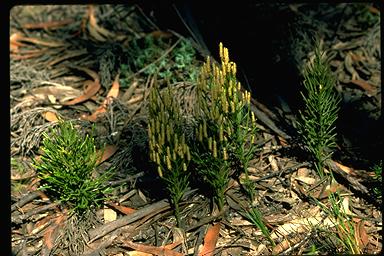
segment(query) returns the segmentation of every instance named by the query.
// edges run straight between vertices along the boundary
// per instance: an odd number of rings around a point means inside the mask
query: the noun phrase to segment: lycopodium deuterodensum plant
[[[313,157],[315,169],[322,178],[324,174],[324,167],[326,160],[330,158],[336,145],[335,141],[336,133],[335,128],[335,123],[337,119],[340,99],[334,90],[335,79],[326,61],[325,53],[321,52],[318,45],[315,50],[315,56],[313,61],[306,68],[304,72],[304,88],[301,93],[305,104],[305,109],[300,112],[300,116],[298,124],[299,132],[305,147]]]
[[[41,149],[43,153],[40,160],[34,163],[42,183],[42,188],[50,195],[54,196],[62,203],[69,207],[70,212],[82,213],[95,206],[100,206],[102,202],[111,190],[107,183],[112,174],[112,169],[107,170],[102,174],[95,178],[92,176],[94,171],[101,156],[96,150],[94,139],[87,134],[83,135],[76,130],[71,122],[67,121],[60,121],[57,128],[53,128],[47,133],[42,134],[44,137]]]
[[[159,176],[165,181],[167,189],[169,193],[172,205],[173,205],[176,219],[179,227],[181,225],[180,220],[180,213],[179,204],[189,184],[188,180],[190,175],[187,169],[191,158],[190,149],[186,142],[185,135],[182,128],[184,122],[180,112],[180,106],[174,98],[174,94],[171,86],[168,86],[162,93],[156,84],[152,89],[149,96],[149,118],[148,131],[149,139],[150,159],[156,163]]]
[[[194,151],[194,160],[198,167],[198,172],[202,175],[213,191],[214,197],[219,209],[222,209],[224,204],[224,195],[231,173],[238,171],[245,172],[247,180],[248,178],[248,164],[254,153],[256,148],[253,143],[255,139],[256,123],[254,115],[250,109],[250,93],[247,91],[242,91],[240,82],[236,80],[236,63],[230,61],[228,50],[220,42],[219,49],[221,65],[215,63],[208,57],[201,70],[200,76],[197,85],[197,106],[196,114],[197,126],[195,132],[198,141],[198,145]],[[252,183],[247,182],[248,185]]]

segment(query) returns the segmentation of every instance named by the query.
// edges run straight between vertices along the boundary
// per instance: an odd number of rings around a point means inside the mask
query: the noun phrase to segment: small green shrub
[[[97,165],[97,162],[101,155],[97,153],[93,138],[88,135],[83,136],[74,128],[72,123],[67,121],[60,121],[58,128],[52,129],[47,133],[44,133],[43,145],[41,149],[43,153],[40,161],[35,161],[34,166],[36,167],[43,186],[40,188],[46,190],[49,194],[53,196],[69,207],[71,211],[80,213],[90,209],[93,206],[99,206],[105,198],[105,195],[111,191],[106,182],[111,175],[112,170],[105,171],[104,173],[96,178],[91,177]]]
[[[315,168],[322,178],[325,161],[330,158],[336,145],[335,140],[336,135],[335,128],[335,123],[337,119],[340,99],[334,90],[335,79],[332,74],[329,67],[326,62],[324,54],[321,53],[318,45],[315,51],[315,56],[313,63],[309,64],[304,73],[304,89],[301,93],[305,104],[305,108],[300,114],[298,125],[299,132],[306,148],[313,157]]]

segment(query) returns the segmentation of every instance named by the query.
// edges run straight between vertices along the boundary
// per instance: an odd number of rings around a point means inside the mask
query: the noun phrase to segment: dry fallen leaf
[[[131,251],[126,253],[128,254],[126,255],[131,256],[153,256],[153,254],[143,252],[137,251]]]
[[[369,242],[369,238],[366,231],[364,219],[355,224],[355,229],[354,227],[355,232],[355,236],[357,241],[358,241],[360,249],[363,251],[365,249]]]
[[[17,31],[17,33],[13,33],[10,37],[10,52],[13,53],[17,53],[19,49],[19,47],[24,46],[26,45],[18,41],[23,37],[20,32],[19,34]]]
[[[295,236],[297,237],[290,238],[289,240],[285,239],[280,243],[278,244],[273,248],[272,255],[276,255],[281,253],[294,245],[300,242],[302,238],[299,236]]]
[[[106,145],[104,149],[103,154],[100,160],[97,161],[97,164],[100,164],[108,159],[117,151],[118,147],[115,145]]]
[[[315,184],[316,180],[315,178],[308,177],[302,176],[298,176],[300,177],[295,177],[295,179],[309,185],[311,185]]]
[[[221,226],[220,223],[217,223],[212,226],[208,228],[207,232],[204,238],[204,245],[200,253],[199,252],[199,256],[213,256],[215,251],[215,249],[219,234]]]
[[[48,111],[43,113],[43,117],[49,122],[57,122],[58,120],[58,118],[55,112]]]
[[[62,105],[68,105],[66,106],[73,105],[74,105],[85,101],[89,99],[93,96],[100,90],[101,86],[98,80],[94,81],[88,80],[84,82],[86,89],[85,89],[83,94],[76,98],[67,102],[63,102]]]
[[[52,223],[50,227],[44,232],[43,239],[44,243],[47,247],[47,248],[51,250],[54,246],[54,243],[56,238],[58,234],[57,230],[63,225],[67,214],[63,213],[55,219],[54,223]]]
[[[93,37],[99,41],[103,41],[102,42],[106,41],[106,38],[114,38],[115,36],[115,34],[102,27],[101,27],[97,24],[97,20],[95,16],[94,7],[93,5],[89,5],[88,12],[89,17],[89,21],[88,30],[92,37]]]
[[[38,105],[49,99],[50,95],[54,96],[55,98],[62,99],[72,99],[81,95],[81,91],[77,89],[75,89],[69,86],[57,85],[53,85],[51,86],[44,86],[31,89],[26,96],[25,96],[21,99],[20,103],[17,104],[17,106],[27,106]]]
[[[116,205],[116,204],[111,203],[109,204],[108,205],[108,206],[122,213],[127,215],[131,214],[136,211],[135,209],[128,207],[120,205]]]
[[[81,117],[82,119],[94,122],[98,117],[101,114],[107,111],[107,106],[111,103],[113,98],[117,98],[119,93],[119,86],[120,88],[119,81],[119,74],[117,74],[110,90],[108,93],[106,98],[100,107],[94,112],[90,115],[82,115]]]
[[[367,94],[368,96],[372,96],[376,94],[376,88],[371,84],[363,80],[359,79],[352,79],[351,82],[352,83],[358,86],[364,90]]]

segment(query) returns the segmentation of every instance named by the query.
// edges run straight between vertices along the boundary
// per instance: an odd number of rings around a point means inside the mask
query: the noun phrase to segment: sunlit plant
[[[62,203],[69,207],[71,212],[81,213],[101,204],[111,190],[107,183],[112,174],[112,169],[106,171],[97,177],[93,177],[97,162],[100,158],[101,154],[97,153],[94,139],[87,135],[82,135],[76,130],[71,122],[67,121],[60,121],[57,128],[51,128],[49,132],[43,134],[44,137],[41,149],[43,153],[39,161],[35,161],[34,165],[36,168],[41,179],[42,187],[49,194],[55,197]]]
[[[188,186],[190,173],[188,171],[188,166],[191,159],[190,149],[186,142],[185,135],[182,128],[183,124],[183,119],[180,113],[180,106],[174,98],[174,93],[171,87],[166,88],[161,94],[159,87],[154,86],[149,97],[149,121],[148,128],[150,155],[150,159],[156,163],[159,176],[164,180],[171,199],[178,225],[181,226],[179,204]]]
[[[204,178],[214,192],[214,197],[219,209],[222,209],[224,202],[224,195],[230,176],[234,172],[245,172],[248,181],[248,168],[249,162],[252,158],[256,149],[254,144],[256,129],[256,123],[254,115],[250,109],[250,93],[247,91],[242,91],[240,82],[236,80],[236,63],[230,61],[228,50],[220,42],[219,50],[221,65],[211,62],[209,56],[202,68],[198,82],[197,89],[197,106],[196,114],[197,126],[195,130],[195,135],[199,143],[195,148],[193,158],[198,166],[198,171]],[[246,182],[249,193],[253,194],[250,186],[250,182]]]

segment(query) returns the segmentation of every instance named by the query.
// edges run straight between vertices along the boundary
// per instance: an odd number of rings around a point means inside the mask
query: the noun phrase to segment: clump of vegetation
[[[324,174],[324,164],[331,156],[336,145],[335,140],[336,134],[335,129],[335,125],[338,115],[340,99],[334,91],[334,87],[335,79],[331,72],[329,67],[326,62],[324,53],[320,52],[319,45],[315,50],[315,57],[312,63],[307,66],[304,73],[304,91],[301,92],[305,105],[305,109],[300,112],[300,116],[298,124],[298,129],[305,147],[313,157],[315,169],[322,178]]]
[[[174,97],[173,89],[169,86],[163,93],[160,93],[159,87],[155,86],[152,90],[149,97],[149,118],[148,131],[150,155],[150,159],[156,163],[159,176],[164,180],[171,199],[178,225],[181,226],[179,204],[188,186],[190,173],[188,171],[188,166],[191,159],[190,149],[186,142],[185,135],[183,131],[183,119],[180,113],[180,107]]]
[[[68,121],[60,121],[58,128],[53,128],[47,133],[43,134],[43,140],[41,149],[43,152],[41,159],[34,164],[37,169],[40,178],[43,185],[40,189],[43,189],[56,198],[62,203],[69,207],[71,212],[82,213],[94,206],[99,206],[106,197],[106,195],[112,191],[106,182],[112,176],[112,169],[106,171],[102,174],[95,178],[93,177],[97,162],[101,156],[96,150],[94,139],[87,135],[83,136],[74,128],[72,123]]]
[[[198,171],[213,190],[214,197],[219,209],[222,209],[224,202],[224,193],[229,180],[231,170],[245,172],[248,180],[248,165],[256,149],[253,143],[255,138],[256,126],[255,118],[250,109],[250,93],[246,91],[241,91],[241,85],[236,78],[236,63],[230,61],[228,50],[220,42],[219,49],[221,61],[221,66],[211,62],[209,56],[202,68],[197,88],[197,126],[195,132],[198,143],[193,155]],[[247,189],[252,195],[252,188],[248,186]],[[252,183],[248,182],[246,184],[250,185]]]
[[[130,85],[128,80],[126,79],[134,73],[142,70],[144,75],[148,76],[156,74],[158,79],[173,83],[186,81],[195,82],[198,75],[198,68],[196,68],[196,52],[189,40],[181,39],[175,43],[174,48],[168,53],[171,47],[165,39],[159,38],[155,38],[151,35],[147,35],[144,39],[139,39],[132,41],[129,50],[128,63],[123,64],[121,67],[122,68],[121,81],[122,87]]]
[[[229,61],[228,50],[220,44],[221,67],[211,62],[209,56],[201,71],[197,85],[197,98],[195,122],[195,136],[196,140],[189,143],[195,145],[190,149],[186,141],[186,136],[182,128],[185,122],[180,113],[180,107],[176,100],[171,86],[167,87],[164,92],[160,93],[158,86],[154,87],[150,94],[149,101],[149,123],[148,127],[150,154],[151,160],[157,164],[159,176],[165,180],[173,204],[175,208],[175,214],[179,223],[179,203],[188,186],[191,173],[188,169],[190,161],[193,162],[194,174],[208,184],[215,202],[220,210],[224,207],[225,199],[224,193],[229,181],[229,177],[236,171],[245,173],[248,180],[248,165],[257,147],[253,144],[255,138],[256,126],[255,118],[250,109],[250,93],[246,91],[242,92],[240,83],[236,80],[236,64]],[[243,182],[247,185],[247,191],[252,194],[251,182]]]

